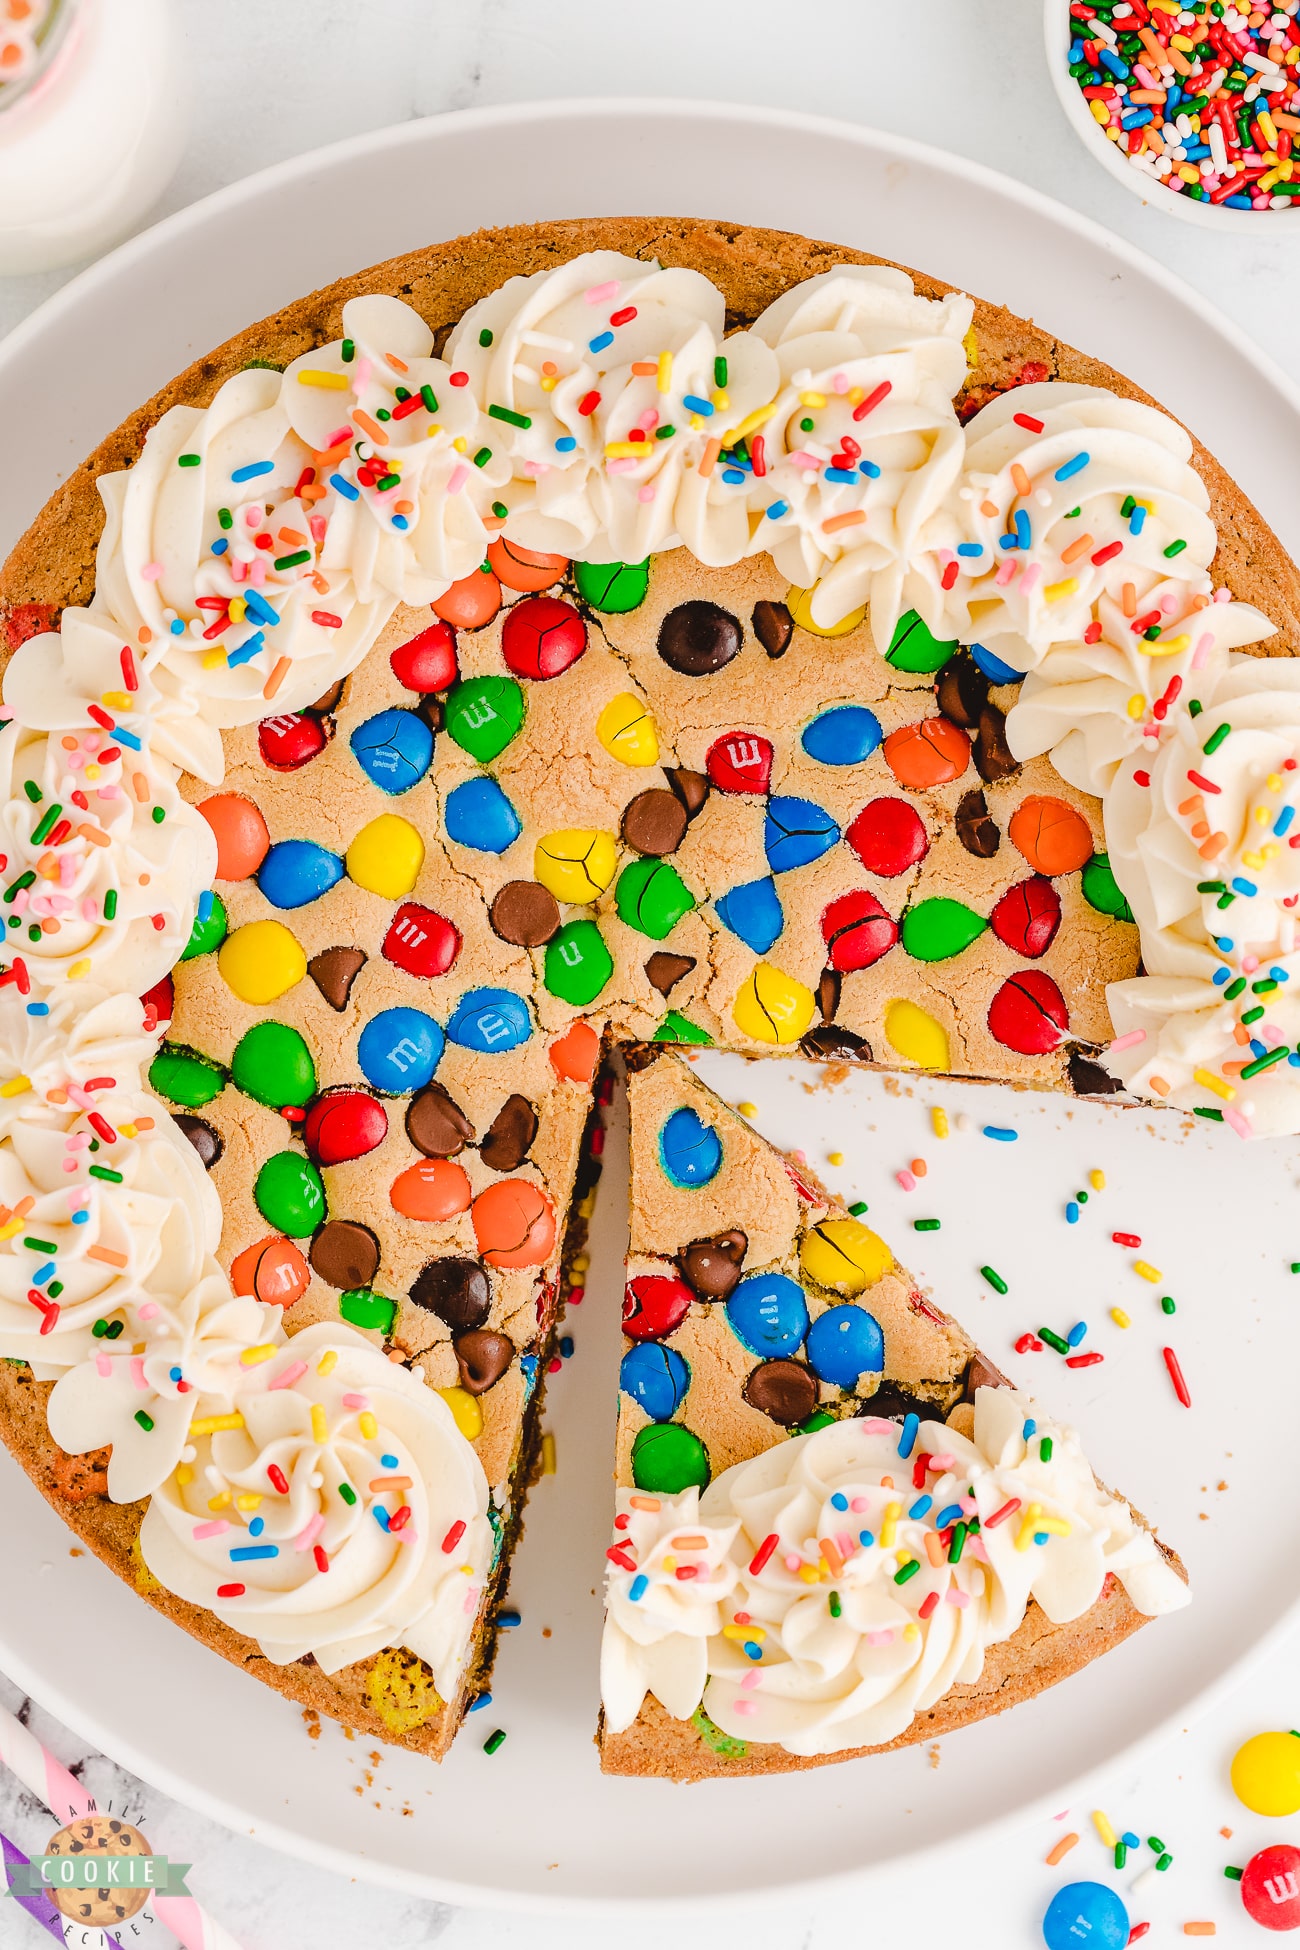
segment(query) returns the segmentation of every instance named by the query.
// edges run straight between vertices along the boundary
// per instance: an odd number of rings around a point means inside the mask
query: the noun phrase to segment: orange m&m
[[[553,1203],[544,1191],[529,1179],[506,1179],[488,1187],[474,1200],[471,1212],[480,1256],[491,1265],[503,1268],[519,1268],[542,1264],[549,1256],[555,1243],[556,1225]]]
[[[950,782],[960,777],[970,762],[971,742],[964,731],[944,717],[935,716],[891,732],[883,742],[883,755],[893,774],[904,786],[917,790],[927,790]]]
[[[1012,843],[1036,872],[1051,877],[1082,869],[1095,850],[1089,823],[1078,810],[1058,797],[1027,797],[1010,817],[1008,832]]]
[[[589,1084],[596,1070],[600,1052],[600,1038],[592,1026],[584,1021],[575,1021],[566,1032],[552,1043],[548,1054],[558,1077],[582,1084]]]
[[[501,606],[501,586],[496,575],[476,569],[450,586],[430,604],[434,614],[454,628],[472,631],[483,628],[495,618]]]
[[[236,1295],[251,1295],[262,1301],[289,1307],[305,1292],[310,1282],[310,1269],[301,1251],[288,1239],[279,1235],[271,1235],[243,1250],[232,1262],[229,1275]]]
[[[553,586],[564,574],[569,565],[569,557],[530,550],[499,535],[488,547],[487,558],[502,585],[518,592],[534,593]]]
[[[450,1220],[469,1208],[472,1193],[469,1179],[463,1168],[447,1159],[429,1157],[402,1171],[393,1182],[390,1191],[390,1201],[395,1210],[409,1218],[426,1221]]]
[[[270,846],[270,835],[262,812],[254,802],[239,794],[225,793],[210,796],[199,804],[198,809],[211,828],[217,844],[217,880],[239,881],[250,877],[261,864]]]

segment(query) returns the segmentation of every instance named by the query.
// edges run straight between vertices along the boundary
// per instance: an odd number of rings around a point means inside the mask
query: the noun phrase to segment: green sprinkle
[[[1226,1878],[1236,1881],[1241,1881],[1243,1874],[1242,1868],[1231,1866],[1226,1866],[1223,1872]]]
[[[800,430],[804,432],[813,432],[815,423],[812,418],[805,418],[800,420],[799,425]]]
[[[116,1183],[123,1183],[123,1174],[110,1168],[99,1165],[93,1165],[88,1168],[89,1174],[107,1182]]]
[[[492,505],[492,512],[499,519],[503,520],[508,516],[509,510],[505,503],[495,502]]]
[[[391,420],[392,414],[390,410],[386,408],[380,407],[376,409],[376,419],[382,422],[387,422]]]
[[[24,1247],[41,1254],[52,1254],[58,1250],[54,1243],[31,1237],[24,1237],[23,1242]]]
[[[962,1521],[958,1521],[954,1526],[951,1546],[949,1552],[947,1561],[951,1564],[956,1564],[960,1561],[968,1532],[968,1525]]]
[[[830,1614],[833,1618],[840,1618],[842,1609],[839,1593],[833,1591],[829,1594],[828,1607]]]
[[[655,438],[659,440],[669,439],[675,436],[676,428],[671,424],[666,424],[656,429]]]
[[[351,363],[355,356],[355,342],[349,338],[344,338],[341,343],[341,358],[344,363]]]
[[[438,411],[438,402],[430,385],[426,383],[420,390],[420,398],[427,411],[434,414]]]
[[[111,920],[115,918],[118,900],[118,894],[116,889],[109,889],[104,895],[103,910],[105,920]]]
[[[1240,1018],[1242,1024],[1248,1026],[1263,1017],[1267,1011],[1260,1005],[1243,1012]]]
[[[1166,1852],[1161,1854],[1155,1865],[1156,1869],[1162,1872],[1168,1869],[1174,1859],[1171,1853]]]
[[[1198,699],[1191,699],[1188,703],[1188,709],[1189,715],[1193,718],[1198,717],[1202,712],[1204,708],[1203,703]]]
[[[1197,893],[1202,894],[1220,894],[1226,891],[1225,882],[1212,880],[1197,883]]]
[[[505,1730],[497,1728],[484,1743],[483,1750],[487,1755],[494,1755],[504,1743],[507,1737]]]
[[[146,1432],[153,1432],[155,1425],[153,1419],[142,1409],[135,1412],[134,1419],[139,1426]]]
[[[1173,1315],[1176,1311],[1176,1303],[1171,1296],[1166,1295],[1161,1297],[1160,1304],[1162,1311],[1167,1315]]]
[[[1144,641],[1155,641],[1163,634],[1163,626],[1158,623],[1149,627],[1141,633]]]
[[[1122,1841],[1116,1843],[1114,1851],[1114,1865],[1117,1870],[1122,1870],[1126,1864],[1128,1851],[1126,1846]]]
[[[1166,1846],[1160,1838],[1153,1835],[1148,1837],[1148,1847],[1159,1856],[1166,1852]]]
[[[914,1229],[918,1232],[937,1232],[940,1228],[940,1221],[936,1218],[930,1219],[920,1219],[913,1221]]]
[[[1075,1194],[1077,1202],[1085,1205],[1088,1201],[1088,1192],[1081,1190]]]
[[[1053,1438],[1045,1436],[1040,1439],[1040,1461],[1047,1462],[1051,1460],[1053,1452]]]
[[[400,385],[395,387],[395,397],[399,403],[403,403],[409,399],[411,395],[408,389]]]
[[[1067,1355],[1072,1352],[1070,1342],[1047,1328],[1040,1327],[1037,1331],[1038,1337],[1060,1354]]]
[[[47,1296],[55,1300],[60,1296],[63,1290],[63,1283],[56,1280],[50,1282],[46,1288]]]
[[[1203,746],[1202,750],[1205,756],[1213,755],[1231,734],[1232,727],[1224,722],[1217,727]]]
[[[511,409],[491,403],[488,408],[488,415],[514,427],[526,430],[532,427],[531,417],[519,413]]]
[[[1277,991],[1278,983],[1270,978],[1251,983],[1252,993],[1259,995],[1267,995]]]
[[[380,479],[377,484],[377,491],[384,492],[400,484],[401,478],[400,473],[390,472]]]
[[[155,805],[151,810],[151,816],[153,823],[160,825],[165,822],[166,814],[165,809],[160,805]]]
[[[1187,547],[1186,539],[1178,539],[1163,549],[1163,555],[1167,558],[1172,558],[1178,555]]]
[[[40,804],[44,796],[41,790],[32,779],[24,782],[25,793],[31,803]]]
[[[1226,1000],[1234,1000],[1245,991],[1247,985],[1244,977],[1237,977],[1224,989],[1224,996]]]
[[[218,510],[218,520],[222,531],[228,531],[233,528],[233,515],[228,508],[223,507]]]
[[[474,466],[482,468],[492,456],[492,450],[488,447],[484,446],[473,455]]]
[[[276,571],[281,572],[304,564],[311,561],[311,550],[303,549],[296,552],[275,559],[273,565]]]
[[[486,348],[490,347],[493,342],[493,334],[491,330],[487,328],[483,328],[479,334],[479,343],[481,347]]]
[[[342,1500],[351,1507],[357,1503],[357,1494],[349,1483],[344,1482],[338,1485],[338,1493]]]
[[[920,1560],[914,1558],[898,1570],[894,1575],[894,1581],[896,1585],[902,1585],[921,1570]]]
[[[38,844],[44,841],[56,823],[62,811],[62,807],[57,803],[52,803],[48,808],[31,835],[32,843]]]
[[[716,388],[725,389],[728,383],[728,362],[725,356],[717,356],[714,362],[714,377]]]
[[[178,456],[178,466],[185,468],[195,467],[201,465],[201,455],[194,453],[186,453]]]
[[[1286,1059],[1289,1054],[1287,1047],[1282,1045],[1248,1064],[1239,1073],[1241,1081],[1247,1081],[1281,1061]]]
[[[95,1338],[104,1338],[108,1329],[108,1322],[102,1318],[96,1320],[92,1326],[92,1333]]]
[[[1226,892],[1218,898],[1216,905],[1219,910],[1224,910],[1232,905],[1236,897],[1232,892]]]
[[[851,1204],[848,1209],[851,1215],[855,1217],[860,1217],[868,1211],[868,1205],[866,1201],[862,1200],[858,1200]]]
[[[114,1320],[109,1325],[105,1336],[109,1341],[114,1341],[121,1336],[124,1331],[125,1322],[119,1320]]]
[[[1006,1295],[1009,1290],[1008,1285],[1002,1277],[991,1266],[985,1265],[980,1268],[981,1275],[992,1288],[1001,1295]]]

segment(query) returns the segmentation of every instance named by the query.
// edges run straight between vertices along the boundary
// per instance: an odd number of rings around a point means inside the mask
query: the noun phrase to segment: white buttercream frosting
[[[812,1757],[892,1741],[955,1684],[978,1680],[987,1648],[1014,1634],[1031,1600],[1057,1625],[1083,1616],[1113,1574],[1139,1612],[1156,1616],[1188,1604],[1191,1593],[1126,1504],[1099,1486],[1073,1431],[1034,1416],[1028,1399],[1009,1389],[978,1389],[970,1439],[947,1424],[923,1422],[907,1455],[900,1454],[900,1423],[867,1416],[790,1439],[723,1473],[706,1489],[661,1499],[622,1489],[615,1549],[609,1567],[601,1686],[608,1726],[615,1732],[631,1724],[649,1690],[679,1719],[700,1707],[726,1734]],[[980,1523],[952,1562],[958,1523]],[[923,1490],[912,1475],[923,1455],[927,1464]],[[910,1562],[920,1568],[898,1582]]]

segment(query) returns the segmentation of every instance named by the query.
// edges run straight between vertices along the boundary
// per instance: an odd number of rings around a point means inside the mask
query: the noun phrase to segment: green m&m
[[[236,1086],[257,1101],[274,1109],[305,1105],[316,1092],[316,1074],[312,1056],[301,1034],[280,1022],[264,1022],[250,1028],[237,1045],[232,1058],[231,1077]]]
[[[1135,920],[1132,911],[1114,876],[1107,853],[1101,852],[1093,855],[1082,867],[1081,888],[1084,897],[1094,909],[1114,918],[1129,922]]]
[[[683,917],[696,906],[695,899],[674,866],[667,860],[650,857],[636,860],[625,867],[617,882],[615,892],[617,910],[624,923],[657,940],[662,940]]]
[[[944,641],[937,639],[914,610],[909,610],[898,621],[885,660],[895,668],[910,673],[934,673],[947,663],[958,647],[956,640]]]
[[[923,900],[906,910],[902,918],[901,937],[904,950],[915,959],[927,962],[946,960],[959,954],[980,936],[988,925],[987,921],[961,902],[945,897],[935,897]]]
[[[648,591],[650,561],[648,557],[637,563],[594,563],[574,562],[573,567],[574,580],[579,596],[594,609],[609,614],[623,614],[636,609],[644,600]]]
[[[390,1299],[365,1288],[347,1290],[341,1294],[338,1304],[341,1317],[359,1329],[380,1331],[386,1335],[390,1332],[397,1313],[396,1303]]]
[[[148,1073],[150,1086],[167,1101],[192,1109],[203,1107],[221,1092],[226,1080],[224,1071],[209,1059],[177,1045],[164,1045],[153,1059]]]
[[[210,906],[206,908],[201,919],[197,914],[187,944],[179,959],[185,961],[216,950],[224,940],[228,929],[227,913],[220,895],[214,891],[210,895]]]
[[[260,1212],[273,1227],[291,1237],[303,1237],[313,1232],[326,1216],[325,1190],[320,1173],[307,1157],[292,1151],[285,1151],[268,1158],[258,1172],[254,1186],[254,1198]]]
[[[548,943],[545,950],[544,981],[547,990],[560,999],[578,1007],[586,1006],[598,996],[614,972],[612,957],[596,923],[588,919],[580,919],[563,925]]]
[[[706,1487],[710,1479],[710,1466],[704,1443],[692,1432],[677,1422],[651,1424],[640,1430],[633,1443],[631,1460],[634,1483],[638,1489],[665,1494],[676,1494],[692,1486]]]
[[[465,680],[453,686],[447,697],[445,722],[448,735],[469,755],[484,764],[490,763],[517,735],[524,721],[526,707],[522,689],[511,677],[487,675]]]
[[[709,1033],[676,1010],[669,1010],[653,1034],[652,1041],[707,1046],[712,1044],[713,1038]]]

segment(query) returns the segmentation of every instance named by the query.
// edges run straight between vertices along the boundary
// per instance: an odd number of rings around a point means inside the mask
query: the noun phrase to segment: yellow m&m
[[[815,1011],[815,998],[804,985],[766,962],[759,962],[739,990],[732,1005],[733,1018],[741,1033],[757,1041],[781,1045],[797,1042],[809,1028]]]
[[[553,832],[537,841],[534,859],[534,877],[562,903],[585,904],[595,901],[611,883],[617,868],[618,850],[616,837],[611,833],[596,830],[575,829]]]
[[[633,693],[623,693],[608,701],[597,719],[596,731],[599,742],[614,758],[628,765],[644,767],[656,765],[659,749],[655,724],[642,699]]]
[[[1288,1816],[1300,1811],[1300,1733],[1268,1730],[1255,1736],[1237,1750],[1231,1765],[1231,1785],[1238,1799],[1251,1811],[1265,1816]]]
[[[813,621],[812,605],[816,595],[817,585],[807,589],[791,587],[787,593],[787,603],[793,623],[812,634],[826,638],[835,638],[848,634],[861,624],[866,614],[865,606],[857,608],[832,625],[825,626]]]
[[[294,935],[279,920],[263,919],[239,927],[228,936],[218,952],[218,968],[225,982],[240,1000],[255,1005],[269,1004],[296,985],[306,974],[307,960],[304,950]]]
[[[477,1398],[459,1385],[436,1390],[447,1404],[461,1434],[469,1441],[475,1440],[482,1431],[484,1423],[483,1411]]]
[[[413,890],[424,859],[424,844],[419,832],[409,821],[387,812],[370,821],[354,838],[345,855],[348,875],[356,885],[389,899],[401,899]]]
[[[949,1066],[949,1043],[947,1033],[935,1019],[910,1000],[896,999],[888,1004],[885,1014],[885,1035],[897,1054],[923,1068],[945,1071]]]
[[[894,1265],[892,1252],[880,1237],[855,1218],[827,1219],[806,1233],[801,1246],[801,1266],[807,1277],[816,1284],[848,1296],[856,1295],[878,1282]]]

